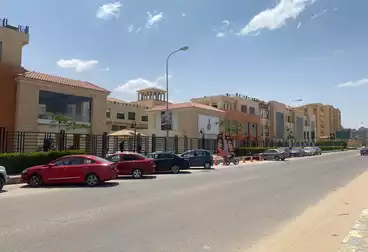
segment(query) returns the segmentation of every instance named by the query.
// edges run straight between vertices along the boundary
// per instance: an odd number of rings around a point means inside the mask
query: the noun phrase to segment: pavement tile
[[[360,217],[352,228],[349,233],[342,242],[341,248],[340,248],[339,252],[368,252],[368,219],[367,217],[368,213],[368,209],[365,209],[362,213]]]

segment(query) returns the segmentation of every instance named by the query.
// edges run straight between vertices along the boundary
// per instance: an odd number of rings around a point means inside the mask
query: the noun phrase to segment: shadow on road
[[[137,181],[141,180],[145,180],[156,179],[157,177],[158,176],[150,175],[146,175],[139,179],[136,179],[131,176],[120,176],[115,179],[118,180],[137,180]]]
[[[60,184],[58,185],[44,185],[38,188],[46,189],[63,188],[90,188],[84,184]],[[105,188],[118,186],[120,184],[117,182],[106,182],[92,188]],[[26,189],[34,189],[34,188],[28,185],[24,185],[19,188]]]
[[[155,174],[160,175],[177,175],[175,174],[174,174],[168,171],[169,172],[158,172]],[[181,174],[179,175],[184,174],[190,174],[193,172],[186,170],[185,171],[181,171],[177,174]]]
[[[7,190],[0,190],[0,194],[2,194],[8,192]]]

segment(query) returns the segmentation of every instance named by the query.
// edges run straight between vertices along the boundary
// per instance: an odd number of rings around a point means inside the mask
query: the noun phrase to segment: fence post
[[[107,132],[103,132],[102,139],[102,157],[106,157],[106,155],[108,151],[108,136]]]
[[[152,153],[156,151],[156,135],[154,134],[152,134],[152,142],[151,151]]]
[[[179,153],[179,149],[178,144],[179,144],[178,137],[179,136],[175,135],[174,140],[174,150],[177,155]]]
[[[185,134],[184,139],[184,151],[186,152],[188,149],[188,138]]]

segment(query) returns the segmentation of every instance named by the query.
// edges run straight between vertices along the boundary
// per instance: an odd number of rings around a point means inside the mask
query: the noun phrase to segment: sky
[[[368,115],[365,104],[368,93],[368,77],[367,64],[368,52],[366,27],[368,23],[368,1],[364,0],[177,0],[125,0],[119,1],[99,0],[0,0],[0,17],[7,17],[12,25],[30,25],[30,43],[23,49],[23,66],[30,70],[92,82],[111,91],[111,96],[128,101],[137,100],[136,89],[151,87],[165,87],[165,64],[167,55],[184,46],[188,46],[189,50],[175,53],[169,60],[169,100],[173,102],[183,102],[195,97],[233,93],[238,93],[263,100],[275,100],[288,104],[295,99],[302,99],[302,103],[320,103],[331,104],[342,111],[342,123],[344,127],[356,128],[363,124],[368,126]]]

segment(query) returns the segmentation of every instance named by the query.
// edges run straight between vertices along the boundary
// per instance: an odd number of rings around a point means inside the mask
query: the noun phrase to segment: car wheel
[[[28,184],[32,187],[37,187],[41,186],[42,182],[42,181],[41,177],[37,174],[33,174],[35,175],[31,175],[28,180]]]
[[[235,159],[234,159],[233,163],[234,165],[238,165],[239,164],[239,160]]]
[[[5,183],[4,179],[0,177],[0,190],[1,192],[3,188]]]
[[[96,174],[92,173],[90,174],[88,174],[85,179],[85,182],[87,186],[92,187],[97,186],[100,182],[99,178]]]
[[[279,156],[275,156],[274,160],[275,159],[277,161],[281,160],[280,159],[280,157]]]
[[[132,173],[132,175],[134,179],[138,179],[142,178],[143,174],[143,172],[139,169],[134,169]]]
[[[281,158],[282,161],[285,161],[285,158]]]
[[[180,167],[179,167],[175,165],[171,167],[171,173],[176,174],[180,172]]]
[[[204,166],[205,169],[210,169],[211,168],[211,164],[209,162],[205,162],[203,166]]]

